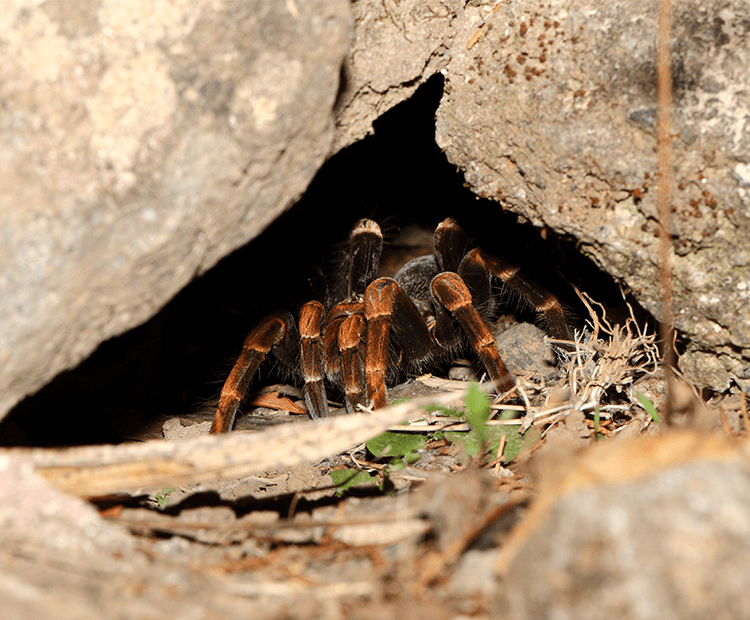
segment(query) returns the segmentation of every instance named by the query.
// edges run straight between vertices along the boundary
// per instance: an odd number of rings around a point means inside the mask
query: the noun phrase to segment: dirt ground
[[[527,324],[497,326],[496,339],[502,356],[519,377],[512,393],[494,399],[489,422],[467,424],[466,379],[472,376],[472,365],[460,359],[444,378],[425,374],[389,391],[393,406],[367,415],[338,415],[314,423],[305,419],[299,389],[273,384],[250,398],[231,435],[207,436],[214,409],[197,409],[188,415],[156,417],[133,433],[120,428],[128,443],[51,449],[9,448],[0,452],[0,604],[5,619],[92,618],[433,618],[732,618],[750,611],[750,463],[745,437],[750,426],[744,394],[704,402],[704,396],[676,377],[671,420],[663,420],[666,392],[654,333],[644,330],[633,316],[610,323],[602,307],[581,294],[590,316],[575,342],[550,348],[542,332]],[[414,440],[410,448],[375,457],[370,440],[386,431]],[[364,482],[342,490],[339,475],[358,471]],[[486,444],[464,438],[480,426],[488,432]]]
[[[738,397],[706,406],[689,390],[681,394],[684,406],[669,428],[623,397],[591,412],[554,400],[554,388],[520,381],[527,402],[524,417],[499,421],[496,407],[490,428],[525,426],[526,438],[513,458],[505,457],[511,434],[493,454],[471,457],[465,443],[437,430],[468,430],[464,420],[426,413],[423,403],[447,398],[460,403],[464,392],[449,392],[461,384],[426,376],[402,386],[392,395],[415,398],[397,418],[411,420],[409,433],[424,438],[414,462],[371,455],[363,443],[330,457],[288,467],[271,468],[257,475],[227,476],[221,468],[242,461],[239,449],[224,450],[223,465],[215,471],[193,471],[185,479],[214,481],[148,487],[160,465],[141,460],[143,488],[82,500],[54,489],[43,477],[78,495],[88,495],[113,477],[99,466],[107,460],[105,446],[56,452],[69,460],[63,465],[44,462],[51,451],[17,450],[4,453],[0,461],[0,504],[3,523],[0,574],[0,596],[4,618],[67,618],[373,618],[377,617],[448,618],[532,618],[559,611],[565,617],[593,617],[581,603],[607,589],[606,600],[595,605],[598,614],[609,605],[623,617],[658,617],[661,599],[630,593],[625,575],[608,582],[612,558],[619,571],[626,553],[608,551],[609,532],[593,543],[576,540],[599,525],[574,526],[578,517],[565,517],[563,530],[547,530],[568,498],[591,492],[616,493],[593,513],[605,515],[623,497],[633,497],[618,511],[638,511],[642,497],[658,523],[690,519],[695,502],[730,502],[709,497],[735,474],[705,467],[739,467],[739,480],[749,480],[744,436],[749,425],[744,401]],[[300,422],[300,415],[255,408],[239,422],[239,430],[223,440],[257,437],[273,452],[273,431],[291,430],[281,452],[305,457],[303,431],[312,427],[325,445],[321,428]],[[661,564],[652,570],[642,551],[631,549],[656,590],[674,588],[670,576],[689,566],[657,526],[645,529],[647,540],[625,537],[633,544],[643,544]],[[172,441],[150,441],[139,446],[192,446],[189,434],[204,434],[212,412],[197,412],[192,419],[156,420],[139,440],[165,436]],[[715,577],[709,556],[726,560],[725,547],[745,548],[750,526],[742,517],[741,544],[724,536],[727,519],[701,525],[699,539],[709,530],[718,536],[706,552],[687,546]],[[568,563],[587,567],[574,588],[544,603],[531,586],[544,584],[547,594],[561,585]],[[685,470],[685,483],[664,483],[687,508],[648,498],[662,474]],[[371,480],[341,493],[330,475],[346,468],[369,473]],[[658,403],[659,380],[631,370],[630,377]],[[332,424],[385,419],[379,414],[333,418]],[[727,491],[744,503],[741,481]],[[550,540],[554,543],[538,558],[533,549]],[[704,490],[694,476],[710,476]],[[386,419],[382,428],[402,429]],[[731,592],[733,605],[746,605]],[[622,532],[611,535],[622,544]]]

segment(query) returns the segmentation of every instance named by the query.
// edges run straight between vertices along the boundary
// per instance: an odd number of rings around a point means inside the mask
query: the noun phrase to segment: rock
[[[575,238],[600,267],[629,287],[643,307],[660,317],[659,246],[657,217],[656,90],[655,76],[657,4],[643,0],[609,3],[584,0],[545,3],[524,0],[488,6],[471,2],[454,22],[455,35],[444,72],[447,90],[437,114],[437,140],[451,162],[461,167],[473,192],[498,201],[530,222]],[[750,138],[746,125],[746,106],[737,95],[750,84],[750,63],[747,25],[750,9],[744,2],[700,2],[692,0],[675,7],[672,26],[673,122],[673,265],[677,328],[689,342],[679,364],[684,374],[696,384],[724,391],[733,382],[750,389],[750,326],[745,309],[750,298],[750,194],[745,184]]]
[[[553,350],[545,341],[546,333],[537,327],[529,323],[521,323],[494,333],[497,346],[503,360],[510,371],[517,375],[533,374],[540,378],[549,379],[556,374],[556,367],[557,359]]]
[[[0,130],[1,190],[0,231],[0,418],[17,402],[63,370],[76,365],[100,343],[148,319],[193,278],[256,235],[300,196],[329,152],[333,141],[332,111],[338,88],[340,66],[349,43],[349,2],[342,0],[218,3],[89,0],[77,3],[52,0],[41,4],[24,0],[5,10],[0,25],[4,55],[0,92],[3,106]]]
[[[411,96],[421,84],[437,72],[445,68],[450,57],[449,48],[455,34],[454,20],[463,12],[461,0],[405,0],[395,3],[378,0],[360,0],[352,5],[355,27],[353,41],[342,68],[342,84],[336,108],[336,122],[337,126],[336,149],[343,148],[373,132],[372,123],[385,112]]]
[[[728,460],[721,458],[695,461],[660,471],[639,481],[577,490],[562,497],[541,526],[531,536],[510,565],[494,610],[494,618],[574,618],[582,620],[603,618],[642,619],[732,618],[746,615],[750,607],[750,481],[747,464],[740,459]]]

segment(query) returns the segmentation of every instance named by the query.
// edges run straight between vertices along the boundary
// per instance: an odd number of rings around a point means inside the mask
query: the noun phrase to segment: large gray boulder
[[[657,317],[661,317],[657,207],[656,98],[655,74],[657,3],[644,0],[611,3],[589,0],[538,2],[523,0],[509,4],[468,6],[461,16],[446,75],[446,94],[438,111],[437,139],[450,161],[461,166],[474,193],[497,199],[532,223],[574,236],[584,251]],[[735,384],[750,389],[750,249],[750,134],[747,93],[750,84],[749,5],[736,1],[700,2],[693,0],[674,5],[671,45],[674,103],[672,172],[675,186],[672,201],[673,266],[676,326],[687,344],[679,365],[690,381],[722,391]]]
[[[24,396],[38,389],[58,373],[77,364],[101,342],[148,319],[193,278],[257,234],[300,196],[331,149],[333,138],[332,110],[338,89],[340,67],[350,41],[351,19],[347,0],[208,2],[180,1],[172,3],[51,0],[42,4],[22,1],[4,8],[0,20],[3,61],[0,71],[0,231],[0,418]]]

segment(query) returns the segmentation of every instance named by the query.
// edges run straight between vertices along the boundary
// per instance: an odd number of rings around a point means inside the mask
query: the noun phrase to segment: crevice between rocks
[[[435,113],[442,94],[443,78],[438,74],[422,85],[410,99],[392,109],[374,123],[374,134],[334,155],[320,170],[299,202],[276,220],[259,237],[192,282],[152,319],[119,337],[107,341],[75,369],[62,373],[43,389],[21,402],[0,425],[0,440],[6,445],[78,445],[119,442],[138,436],[139,430],[160,415],[180,415],[216,397],[248,330],[260,317],[278,307],[294,309],[303,265],[316,264],[325,268],[335,261],[337,247],[358,218],[371,217],[382,223],[391,242],[402,229],[418,230],[429,240],[432,230],[444,217],[457,216],[473,238],[524,267],[526,272],[558,295],[569,310],[575,327],[581,328],[586,315],[570,284],[574,284],[605,305],[612,319],[628,316],[624,300],[615,283],[576,249],[575,240],[522,224],[498,202],[477,197],[465,185],[462,173],[447,160],[435,142]],[[254,381],[258,385],[278,379],[271,364],[265,364]],[[510,302],[521,320],[535,321],[535,314]]]

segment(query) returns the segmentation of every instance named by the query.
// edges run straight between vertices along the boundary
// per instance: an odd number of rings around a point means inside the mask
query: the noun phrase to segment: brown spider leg
[[[464,256],[468,242],[467,236],[465,232],[453,218],[447,218],[437,226],[434,235],[434,255],[440,272],[447,271],[457,272],[460,264]]]
[[[229,432],[233,426],[237,411],[252,378],[259,366],[266,358],[270,350],[295,334],[294,321],[290,313],[283,311],[277,311],[264,318],[258,326],[245,337],[242,351],[222,389],[219,404],[210,430],[211,434]]]
[[[548,333],[555,339],[570,340],[571,336],[562,306],[557,298],[551,293],[543,289],[537,284],[525,277],[518,267],[512,265],[500,258],[486,254],[475,248],[468,253],[464,261],[474,262],[480,265],[490,273],[501,279],[505,285],[531,303],[536,310],[544,317]]]
[[[342,324],[349,315],[362,313],[362,302],[355,298],[354,300],[346,300],[339,303],[331,309],[326,317],[324,325],[322,349],[326,375],[335,383],[340,384],[342,368],[341,355],[339,344],[339,334]]]
[[[323,349],[323,359],[326,374],[331,381],[338,384],[341,379],[341,358],[338,346],[338,335],[341,324],[345,319],[348,314],[338,311],[340,304],[330,311],[326,318],[324,325],[322,349]]]
[[[366,405],[367,386],[365,374],[365,367],[362,348],[365,341],[366,325],[363,313],[349,315],[341,324],[338,334],[338,343],[341,356],[342,381],[345,392],[347,409],[350,413],[356,412],[358,404]]]
[[[388,368],[388,357],[392,333],[397,329],[399,344],[407,360],[419,360],[429,355],[431,348],[431,337],[427,326],[415,304],[396,281],[390,278],[380,278],[370,284],[366,291],[364,312],[367,323],[367,346],[365,368],[369,396],[374,409],[386,406],[385,374]]]
[[[310,417],[316,419],[329,416],[328,404],[324,380],[323,358],[321,349],[322,327],[324,315],[324,307],[319,301],[308,301],[301,309],[299,319],[300,343],[300,364],[304,382],[304,397]]]
[[[431,284],[432,293],[436,301],[445,307],[459,324],[468,337],[471,344],[477,352],[490,377],[498,389],[506,391],[512,388],[515,384],[513,377],[508,371],[498,352],[494,337],[477,310],[473,305],[470,291],[458,274],[450,272],[444,272],[434,277]]]
[[[488,269],[487,265],[474,259],[474,255],[470,252],[461,262],[457,272],[468,288],[472,296],[474,306],[480,310],[480,314],[487,316],[492,316],[495,304],[492,294],[491,272]]]
[[[348,411],[353,412],[353,407],[357,404],[364,404],[364,384],[357,379],[357,375],[364,373],[361,359],[357,361],[357,352],[361,356],[361,344],[358,349],[358,339],[364,339],[364,332],[358,336],[359,331],[365,329],[364,323],[361,327],[356,319],[351,318],[356,316],[363,317],[363,303],[359,297],[338,303],[328,314],[325,321],[323,340],[323,355],[326,373],[330,380],[335,383],[343,386],[347,396],[346,403]],[[356,402],[352,403],[349,398],[348,394],[352,394]],[[357,398],[359,391],[363,395]]]
[[[351,298],[356,295],[362,295],[368,285],[377,274],[383,245],[383,238],[381,230],[378,224],[372,220],[362,219],[357,222],[350,235],[350,260],[348,297]]]

